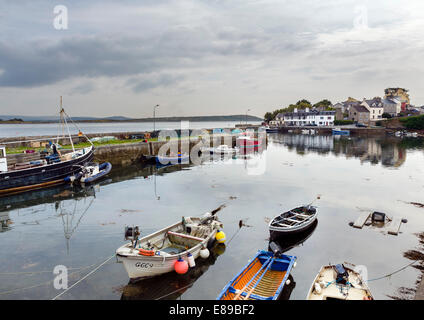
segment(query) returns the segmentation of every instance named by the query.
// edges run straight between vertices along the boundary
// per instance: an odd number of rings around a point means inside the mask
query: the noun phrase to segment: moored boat
[[[252,148],[259,147],[262,143],[261,139],[255,138],[246,134],[238,137],[237,136],[236,143],[237,147],[240,149]]]
[[[340,264],[323,266],[314,280],[306,298],[308,300],[373,300],[373,297],[368,287],[362,278],[359,272],[354,270],[355,265],[344,263],[346,264]]]
[[[350,131],[348,130],[343,130],[340,128],[333,128],[332,130],[332,134],[335,135],[350,135]]]
[[[277,300],[283,290],[292,269],[295,265],[296,257],[284,255],[277,249],[273,252],[260,250],[257,253],[249,262],[223,289],[216,300]],[[274,248],[279,246],[273,243],[270,246]]]
[[[185,163],[189,163],[189,154],[181,153],[179,152],[175,155],[160,155],[156,156],[155,161],[156,159],[156,163],[164,165],[171,164]]]
[[[81,171],[80,171],[73,175],[67,177],[64,179],[68,182],[91,183],[97,181],[107,175],[111,171],[112,167],[111,163],[106,162],[99,165],[98,163],[88,163],[82,167]]]
[[[234,154],[240,151],[239,150],[237,147],[233,148],[226,145],[221,145],[215,148],[203,148],[201,149],[202,153],[221,154]]]
[[[138,228],[126,228],[126,238],[132,241],[115,250],[118,261],[122,262],[131,280],[136,280],[155,276],[173,271],[177,271],[177,263],[183,262],[184,263],[195,261],[200,255],[209,254],[209,252],[205,252],[209,243],[217,239],[221,242],[226,240],[218,236],[224,234],[220,229],[224,226],[217,219],[216,215],[212,213],[208,213],[201,217],[183,217],[181,221],[142,238],[138,240]]]
[[[317,217],[317,212],[316,208],[310,205],[298,207],[283,213],[275,217],[270,221],[269,226],[270,235],[272,239],[276,238],[281,235],[290,234],[301,232],[309,228],[313,224]]]

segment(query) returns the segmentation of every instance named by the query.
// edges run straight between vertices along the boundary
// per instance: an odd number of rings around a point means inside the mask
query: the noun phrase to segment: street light
[[[159,108],[159,105],[155,105],[153,108],[153,114],[154,124],[154,128],[153,132],[155,132],[155,111],[158,106]]]
[[[247,124],[247,112],[252,110],[250,109],[249,108],[246,112],[246,118],[245,116],[246,126]]]

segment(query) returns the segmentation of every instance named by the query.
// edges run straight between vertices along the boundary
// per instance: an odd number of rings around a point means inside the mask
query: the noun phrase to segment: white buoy
[[[187,257],[189,266],[192,268],[195,267],[195,260],[192,254],[190,253],[188,253]]]
[[[206,248],[202,248],[200,251],[200,257],[204,259],[207,259],[209,257],[210,253],[208,249]]]
[[[292,282],[289,280],[290,279],[286,280],[286,285],[288,285]]]
[[[297,264],[297,260],[295,263],[294,261],[293,268],[296,268]]]

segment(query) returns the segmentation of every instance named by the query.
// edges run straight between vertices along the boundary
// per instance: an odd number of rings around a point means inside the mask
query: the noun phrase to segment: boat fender
[[[189,266],[190,267],[192,268],[195,267],[195,260],[192,254],[190,253],[188,253],[187,258]]]
[[[293,265],[293,268],[296,268],[297,264],[297,261],[295,261]]]
[[[155,255],[155,251],[151,250],[146,250],[141,248],[139,249],[139,253],[140,255],[149,256],[153,256]]]
[[[202,248],[200,251],[200,257],[204,259],[207,259],[209,257],[210,253],[208,249],[206,248]]]
[[[322,290],[322,289],[319,283],[315,283],[314,287],[315,291],[317,294],[321,294]]]
[[[290,285],[291,282],[289,278],[288,280],[286,280],[285,284],[288,285]]]

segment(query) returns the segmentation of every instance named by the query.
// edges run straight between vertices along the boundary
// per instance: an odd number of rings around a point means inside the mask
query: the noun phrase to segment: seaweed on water
[[[418,249],[409,250],[404,252],[403,256],[407,259],[418,262],[411,267],[413,267],[421,272],[421,274],[418,278],[415,283],[415,287],[413,288],[401,287],[397,289],[396,295],[386,295],[390,298],[396,300],[410,300],[414,299],[417,289],[420,284],[424,279],[424,233],[414,234],[418,237],[419,243]]]

